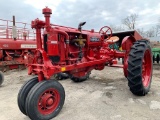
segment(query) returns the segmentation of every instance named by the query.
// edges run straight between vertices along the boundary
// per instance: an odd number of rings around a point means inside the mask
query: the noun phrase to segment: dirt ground
[[[62,110],[58,116],[53,119],[56,120],[159,120],[160,118],[160,65],[155,64],[153,72],[151,91],[146,96],[142,97],[138,97],[132,94],[129,90],[127,83],[127,79],[123,76],[123,72],[121,68],[110,68],[106,67],[103,71],[92,71],[92,73],[89,80],[81,83],[75,83],[68,79],[59,82],[64,86],[66,94],[66,98],[64,106]],[[21,113],[17,105],[17,94],[23,83],[32,77],[27,75],[27,70],[17,71],[19,70],[13,70],[5,73],[4,72],[5,78],[4,84],[0,88],[0,120],[29,120],[29,118]]]

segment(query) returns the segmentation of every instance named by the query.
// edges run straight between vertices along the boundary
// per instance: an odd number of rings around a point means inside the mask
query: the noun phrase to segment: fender
[[[127,54],[129,52],[133,44],[136,40],[134,37],[130,36],[126,36],[122,41],[121,46],[122,46],[122,50],[126,50]]]
[[[121,47],[122,45],[122,50],[123,50],[127,51],[125,52],[124,63],[123,67],[124,75],[126,78],[128,74],[127,70],[128,66],[128,55],[133,44],[136,40],[134,37],[130,36],[126,36],[122,41]]]

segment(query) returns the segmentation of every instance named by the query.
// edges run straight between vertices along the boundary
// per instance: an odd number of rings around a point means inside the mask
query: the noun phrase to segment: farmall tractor
[[[35,34],[34,30],[29,29],[26,27],[31,25],[30,24],[19,22],[15,22],[15,18],[13,15],[13,21],[0,19],[0,87],[4,80],[4,77],[2,72],[4,72],[11,69],[17,69],[15,68],[23,69],[27,63],[29,63],[32,61],[34,53],[34,51],[36,48]],[[28,61],[28,58],[30,58],[30,61]],[[32,59],[31,58],[32,56]]]
[[[65,73],[69,75],[70,79],[76,82],[80,82],[84,81],[88,79],[90,74],[93,69],[98,70],[103,70],[107,62],[108,66],[121,67],[123,68],[125,77],[128,79],[128,85],[132,93],[139,96],[143,96],[147,94],[150,88],[152,75],[152,55],[149,41],[143,39],[138,34],[136,38],[132,35],[128,36],[124,36],[124,34],[117,34],[117,36],[112,36],[112,31],[109,27],[105,26],[101,28],[99,32],[94,32],[94,30],[82,30],[82,26],[86,23],[85,22],[79,23],[78,29],[74,28],[61,26],[50,24],[50,14],[52,14],[52,10],[46,7],[42,11],[45,17],[45,21],[37,19],[33,20],[31,26],[32,28],[36,29],[36,35],[37,47],[34,58],[33,63],[28,65],[28,74],[35,74],[38,76],[31,79],[24,84],[20,90],[18,96],[18,104],[19,108],[23,114],[27,115],[30,119],[35,120],[47,120],[51,119],[57,115],[61,110],[63,106],[65,99],[65,92],[63,86],[59,82],[55,80],[51,80],[51,76],[58,73]],[[109,45],[114,43],[118,41],[118,40],[122,41],[121,44],[123,51],[119,51],[109,48]],[[116,58],[124,58],[124,64],[121,66],[116,65]],[[42,37],[42,29],[44,29],[43,38]]]

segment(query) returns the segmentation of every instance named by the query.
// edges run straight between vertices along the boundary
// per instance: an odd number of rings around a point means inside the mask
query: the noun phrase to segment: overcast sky
[[[12,15],[15,15],[17,21],[21,21],[30,23],[30,21],[36,19],[34,18],[39,18],[43,20],[44,18],[42,14],[42,9],[46,6],[47,6],[52,9],[52,14],[51,21],[53,24],[57,24],[62,25],[73,27],[77,27],[79,22],[85,21],[87,22],[84,28],[85,29],[90,29],[94,28],[95,30],[99,30],[102,26],[107,25],[121,25],[121,20],[127,16],[133,13],[135,13],[139,15],[136,27],[139,28],[143,28],[144,30],[157,24],[158,23],[158,19],[160,19],[160,1],[158,0],[0,0],[0,19],[8,19],[12,20]]]

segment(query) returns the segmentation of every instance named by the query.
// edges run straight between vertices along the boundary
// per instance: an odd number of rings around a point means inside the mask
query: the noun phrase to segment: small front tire
[[[26,114],[25,105],[26,99],[29,92],[34,85],[38,83],[38,78],[36,77],[34,78],[33,78],[28,81],[23,85],[19,91],[18,96],[18,106],[20,110],[23,114],[28,115]]]
[[[63,106],[65,98],[65,92],[63,86],[57,81],[49,80],[45,81],[47,80],[40,82],[35,85],[30,91],[27,97],[25,107],[26,107],[27,115],[31,118],[29,119],[36,120],[49,120],[56,116],[61,110]]]

